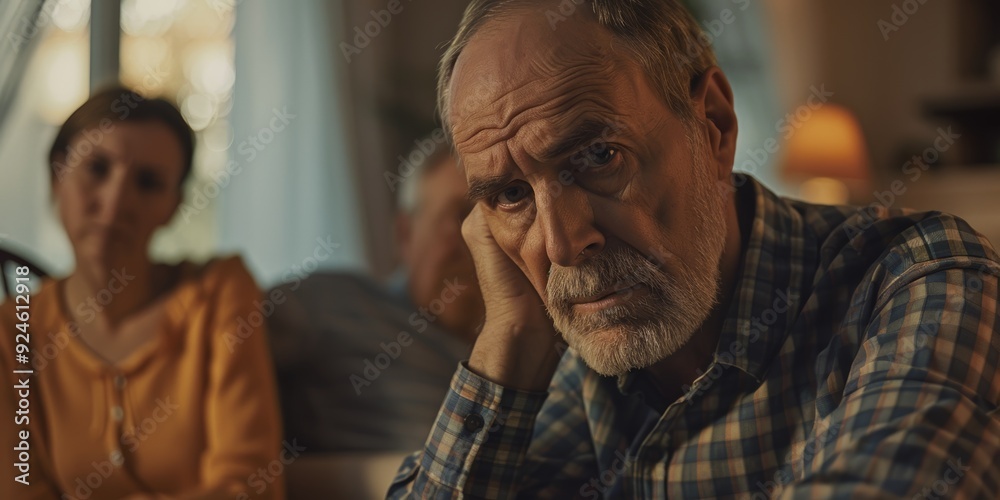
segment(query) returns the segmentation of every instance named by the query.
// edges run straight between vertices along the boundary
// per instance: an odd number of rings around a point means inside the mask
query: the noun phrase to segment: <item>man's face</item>
[[[501,248],[527,276],[544,301],[556,327],[592,368],[606,376],[645,367],[670,355],[687,342],[707,316],[717,299],[720,259],[726,236],[725,201],[715,183],[728,177],[728,170],[712,159],[703,128],[696,123],[687,127],[667,109],[644,75],[612,36],[581,11],[553,32],[541,10],[525,10],[488,22],[472,39],[457,61],[451,84],[450,116],[456,148],[464,165],[472,199],[483,206],[490,229]]]
[[[402,236],[403,256],[409,272],[409,291],[414,303],[430,310],[444,328],[459,334],[471,334],[483,319],[483,307],[471,254],[461,235],[461,224],[472,208],[466,196],[466,182],[453,157],[449,157],[443,164],[429,166],[429,171],[414,182],[419,182],[418,206],[412,214],[404,215],[408,228]]]

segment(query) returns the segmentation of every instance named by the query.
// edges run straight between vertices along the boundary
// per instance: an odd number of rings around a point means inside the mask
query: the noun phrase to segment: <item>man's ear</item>
[[[711,154],[717,165],[719,180],[728,182],[734,164],[738,126],[734,106],[733,94],[727,78],[720,68],[713,66],[697,80],[691,91],[691,97],[695,107],[696,120],[702,121],[707,133]]]

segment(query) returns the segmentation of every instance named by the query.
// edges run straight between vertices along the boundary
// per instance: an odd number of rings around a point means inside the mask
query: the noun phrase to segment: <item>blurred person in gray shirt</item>
[[[466,182],[447,144],[432,137],[416,141],[418,147],[403,162],[398,174],[387,173],[386,180],[398,196],[399,208],[395,227],[403,266],[386,285],[367,277],[348,273],[321,272],[277,286],[270,294],[279,292],[286,299],[269,318],[286,437],[297,439],[307,453],[408,451],[422,446],[459,362],[467,358],[485,313],[472,259],[461,234],[461,225],[472,206],[466,197]]]

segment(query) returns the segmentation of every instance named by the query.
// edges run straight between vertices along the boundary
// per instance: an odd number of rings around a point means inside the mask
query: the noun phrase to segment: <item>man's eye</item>
[[[509,186],[499,193],[496,199],[497,203],[504,205],[512,205],[518,203],[527,197],[530,193],[528,187],[518,184]]]
[[[574,163],[580,165],[580,171],[589,168],[597,168],[609,165],[615,158],[619,154],[618,150],[605,144],[597,144],[580,153],[580,160]]]

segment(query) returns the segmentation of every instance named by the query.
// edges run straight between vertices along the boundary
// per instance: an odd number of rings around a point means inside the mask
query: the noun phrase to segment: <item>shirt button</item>
[[[124,388],[126,381],[126,380],[124,376],[119,374],[114,377],[114,384],[116,388],[120,390]]]
[[[124,462],[124,457],[121,451],[115,448],[110,454],[109,458],[112,464],[116,467],[120,467]]]
[[[121,422],[124,416],[124,412],[121,406],[115,406],[111,408],[111,415],[115,422]]]
[[[464,420],[464,429],[469,432],[473,433],[477,432],[483,428],[485,423],[484,419],[481,415],[473,413],[468,415]]]

